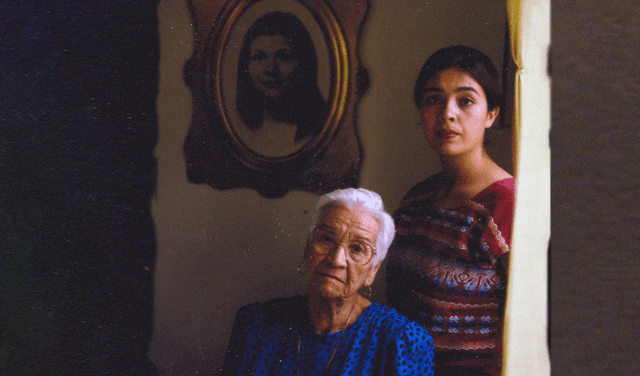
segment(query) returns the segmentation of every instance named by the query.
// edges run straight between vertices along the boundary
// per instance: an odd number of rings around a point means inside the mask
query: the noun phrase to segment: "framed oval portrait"
[[[369,2],[347,2],[339,0],[232,0],[224,2],[191,0],[195,31],[194,53],[184,66],[185,80],[193,93],[193,117],[184,145],[188,181],[196,184],[205,183],[216,189],[253,188],[267,198],[279,198],[294,189],[321,194],[337,189],[358,186],[364,156],[356,125],[358,100],[368,90],[369,80],[368,71],[359,63],[358,52],[360,31],[369,8]]]
[[[225,22],[214,26],[205,51],[204,64],[207,111],[215,122],[221,122],[235,154],[247,167],[263,171],[273,171],[290,168],[293,162],[308,155],[318,154],[333,137],[344,112],[348,83],[348,58],[343,35],[333,14],[324,2],[305,2],[293,0],[270,0],[254,1],[247,0],[237,2],[221,13]]]

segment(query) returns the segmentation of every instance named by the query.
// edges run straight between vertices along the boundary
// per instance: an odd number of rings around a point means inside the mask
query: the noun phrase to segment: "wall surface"
[[[550,139],[552,154],[551,204],[552,210],[552,240],[550,252],[550,346],[553,375],[640,375],[639,353],[640,313],[640,179],[638,164],[640,157],[640,68],[640,3],[633,1],[604,2],[589,0],[580,2],[552,1],[552,33],[553,37],[552,84],[553,124]]]
[[[244,304],[305,292],[305,285],[296,271],[310,224],[317,196],[294,190],[281,199],[266,199],[249,189],[218,191],[204,185],[187,183],[182,147],[191,118],[191,95],[182,78],[183,64],[192,54],[193,32],[186,2],[181,0],[163,0],[158,9],[161,46],[160,75],[160,93],[158,98],[159,138],[155,153],[158,159],[158,185],[153,207],[158,247],[155,277],[155,324],[150,356],[163,375],[186,375],[211,372],[221,365],[236,310]],[[394,210],[402,197],[413,184],[440,170],[439,162],[423,140],[417,112],[412,103],[412,86],[418,71],[428,56],[437,49],[453,44],[467,44],[486,52],[500,68],[503,60],[506,14],[503,1],[489,0],[438,1],[380,0],[372,2],[371,9],[363,30],[360,56],[371,77],[370,89],[360,102],[358,125],[365,153],[361,186],[380,193],[390,211]],[[503,134],[494,159],[509,168],[511,159],[508,134]],[[384,278],[379,277],[374,286],[374,300],[384,301]]]

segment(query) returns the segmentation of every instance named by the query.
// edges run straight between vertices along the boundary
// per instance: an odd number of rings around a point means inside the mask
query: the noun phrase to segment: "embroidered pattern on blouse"
[[[496,344],[494,342],[482,341],[470,341],[468,342],[452,344],[435,344],[434,347],[439,349],[456,350],[463,350],[467,351],[474,350],[481,350],[492,349],[496,348]]]
[[[502,249],[504,253],[508,252],[510,250],[509,247],[493,219],[488,209],[484,206],[471,200],[470,205],[476,210],[483,215],[481,217],[488,219],[487,223],[485,224],[485,228],[491,232],[493,239],[496,239],[499,244],[500,249]],[[487,243],[483,243],[484,248],[488,249]]]
[[[488,291],[493,287],[501,285],[501,279],[495,270],[488,270],[477,268],[455,261],[445,261],[440,259],[434,255],[427,255],[411,250],[407,250],[404,252],[394,254],[394,260],[393,261],[417,271],[425,277],[429,278],[432,282],[450,287],[455,287],[459,285],[463,285],[465,290],[472,291]]]
[[[485,366],[494,361],[492,357],[476,358],[475,354],[484,353],[499,359],[499,334],[502,323],[500,307],[504,302],[505,281],[498,266],[499,257],[510,251],[509,243],[511,226],[515,180],[511,178],[492,185],[458,208],[444,209],[434,206],[434,197],[440,176],[436,175],[415,186],[403,200],[394,214],[397,234],[389,253],[387,272],[389,304],[396,306],[427,329],[432,335],[438,352],[454,351],[457,360],[448,359],[456,364]]]
[[[418,301],[422,304],[437,307],[445,310],[458,309],[499,309],[499,304],[494,302],[490,302],[477,304],[465,303],[450,302],[437,299],[424,295],[415,291],[409,291],[409,297]]]

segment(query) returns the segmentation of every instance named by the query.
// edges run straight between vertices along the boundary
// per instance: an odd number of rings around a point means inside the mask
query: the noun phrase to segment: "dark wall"
[[[157,136],[156,99],[158,83],[158,45],[156,1],[3,1],[0,5],[0,348],[0,375],[150,375],[154,369],[147,356],[152,326],[153,272],[156,248],[149,202],[154,189],[156,164],[153,151]]]
[[[552,75],[552,128],[551,132],[552,162],[551,192],[552,227],[550,289],[550,320],[551,362],[553,375],[640,375],[640,319],[640,174],[640,1],[586,1],[554,0],[552,4],[552,40],[553,44]]]

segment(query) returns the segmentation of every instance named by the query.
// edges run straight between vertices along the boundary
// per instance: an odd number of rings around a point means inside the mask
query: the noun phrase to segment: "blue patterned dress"
[[[241,308],[236,315],[227,354],[221,375],[303,375],[308,376],[351,375],[356,376],[433,375],[433,341],[428,332],[393,309],[373,302],[343,333],[318,334],[309,323],[307,296],[297,296],[289,298],[274,299],[265,303],[254,303]],[[327,370],[324,370],[337,343],[337,351]]]

